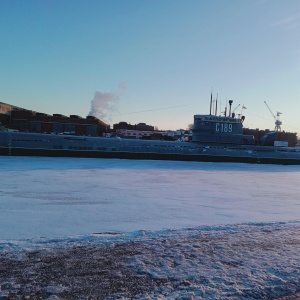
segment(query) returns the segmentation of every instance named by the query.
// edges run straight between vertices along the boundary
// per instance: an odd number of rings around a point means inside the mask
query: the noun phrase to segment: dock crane
[[[277,112],[276,115],[276,117],[268,105],[266,101],[264,101],[264,102],[271,114],[275,120],[275,131],[281,131],[281,127],[282,123],[279,119],[280,115],[282,114],[281,112]]]

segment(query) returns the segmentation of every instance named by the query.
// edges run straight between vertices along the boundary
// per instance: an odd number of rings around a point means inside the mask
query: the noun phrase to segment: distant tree
[[[193,124],[188,124],[187,129],[188,130],[192,130],[193,128]]]

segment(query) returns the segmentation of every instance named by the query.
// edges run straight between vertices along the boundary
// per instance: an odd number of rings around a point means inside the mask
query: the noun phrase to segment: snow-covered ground
[[[119,265],[120,270],[126,269],[126,276],[131,278],[128,272],[134,269],[133,281],[142,286],[137,278],[152,282],[139,290],[131,288],[111,290],[111,296],[107,295],[102,299],[129,299],[134,298],[149,299],[271,299],[297,293],[300,289],[300,262],[299,258],[300,244],[300,166],[235,164],[231,163],[214,163],[102,159],[17,157],[0,157],[0,251],[4,264],[14,261],[27,261],[24,257],[33,251],[41,251],[54,258],[63,254],[55,251],[70,251],[75,247],[88,247],[108,247],[113,255],[115,245],[126,245],[126,250],[137,244],[138,251],[125,252],[126,259]],[[27,288],[28,295],[50,295],[70,299],[71,283],[59,281],[45,279],[36,289]],[[17,281],[21,279],[15,274],[6,273],[9,284],[2,280],[0,267],[0,295],[24,295],[25,291]],[[19,273],[26,277],[27,272],[37,272],[34,265]],[[109,275],[117,279],[123,274],[117,272]],[[96,258],[94,253],[92,258],[87,259],[87,263]]]

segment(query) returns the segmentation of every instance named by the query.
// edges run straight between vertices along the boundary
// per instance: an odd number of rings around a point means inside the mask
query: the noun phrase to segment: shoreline
[[[67,247],[27,251],[19,253],[1,251],[0,256],[1,265],[0,274],[0,299],[20,298],[27,299],[163,299],[268,299],[293,300],[300,297],[300,268],[298,251],[300,244],[299,225],[287,226],[280,224],[263,224],[261,225],[241,225],[231,226],[225,230],[194,230],[177,233],[143,236],[123,241],[117,240],[109,245],[74,243]]]

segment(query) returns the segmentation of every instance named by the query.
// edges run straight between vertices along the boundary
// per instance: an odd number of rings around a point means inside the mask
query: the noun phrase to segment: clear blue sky
[[[245,104],[245,127],[274,128],[274,121],[264,102],[268,103],[274,113],[281,112],[282,128],[287,131],[300,132],[300,0],[128,0],[86,1],[74,0],[28,1],[0,0],[0,101],[46,113],[78,114],[85,117],[90,111],[95,93],[116,96],[106,107],[104,121],[110,124],[125,121],[132,123],[145,122],[163,129],[186,128],[193,120],[193,115],[209,113],[210,92],[213,86],[213,95],[223,103],[230,99],[234,100],[233,107]]]

